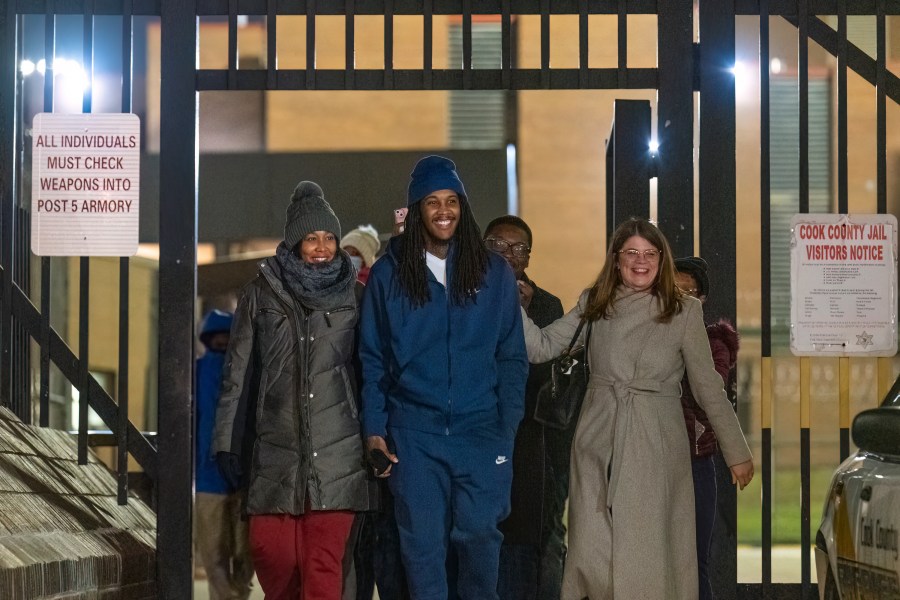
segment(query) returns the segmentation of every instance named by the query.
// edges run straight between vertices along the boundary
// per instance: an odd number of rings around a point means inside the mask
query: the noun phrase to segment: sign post
[[[137,252],[139,224],[140,127],[138,116],[131,114],[69,114],[41,113],[34,117],[32,140],[32,252],[39,256],[131,256]]]
[[[896,216],[879,214],[851,215],[825,214],[797,214],[791,220],[791,351],[798,356],[892,356],[897,352],[898,241]]]

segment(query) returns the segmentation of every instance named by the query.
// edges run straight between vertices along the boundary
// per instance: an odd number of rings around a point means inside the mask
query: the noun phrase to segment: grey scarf
[[[356,280],[356,272],[344,251],[339,249],[332,260],[323,264],[308,264],[294,253],[283,242],[276,248],[276,259],[282,269],[282,281],[296,299],[306,307],[315,310],[325,310],[337,307]]]

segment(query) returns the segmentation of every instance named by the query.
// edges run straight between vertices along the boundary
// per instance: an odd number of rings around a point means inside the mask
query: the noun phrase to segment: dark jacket
[[[717,451],[717,439],[706,414],[693,397],[686,374],[682,382],[682,392],[681,401],[691,447],[692,457],[697,458],[709,456]],[[724,383],[727,387],[729,380],[729,373],[736,363],[739,346],[739,337],[733,326],[726,320],[721,320],[706,327],[715,368],[722,378]]]
[[[389,244],[387,254],[375,263],[370,272],[361,308],[360,352],[363,368],[363,423],[366,436],[385,436],[387,425],[444,435],[465,434],[475,429],[492,430],[512,441],[524,411],[524,391],[528,368],[517,288],[512,270],[501,256],[489,252],[489,264],[483,283],[474,297],[459,305],[451,301],[445,287],[426,269],[430,299],[424,306],[414,308],[399,282],[395,239]],[[455,265],[455,248],[451,244],[447,266],[448,281],[452,281]]]
[[[332,309],[313,311],[300,305],[282,283],[280,266],[273,256],[261,262],[258,277],[244,288],[237,309],[226,361],[212,450],[242,454],[249,459],[249,486],[246,509],[249,514],[303,514],[307,500],[313,510],[368,510],[377,507],[376,484],[367,474],[359,422],[353,362],[358,311],[356,294],[352,287]]]
[[[550,377],[550,362],[530,366],[525,395],[525,415],[516,434],[513,458],[513,474],[510,516],[500,524],[505,544],[540,545],[544,519],[546,494],[541,491],[547,489],[547,459],[544,426],[533,419],[539,389]],[[538,327],[545,327],[564,315],[560,299],[526,279],[535,291],[526,313]]]
[[[196,361],[195,374],[196,412],[196,441],[195,488],[197,492],[220,494],[226,494],[234,491],[228,485],[219,471],[210,449],[215,421],[215,417],[225,358],[224,352],[211,350],[208,343],[211,336],[216,333],[230,331],[233,318],[232,314],[219,311],[211,311],[205,320],[199,338],[206,348],[205,354]]]

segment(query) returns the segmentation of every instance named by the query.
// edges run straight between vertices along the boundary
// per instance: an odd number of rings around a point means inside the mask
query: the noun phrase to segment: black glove
[[[242,475],[242,470],[240,461],[240,457],[236,454],[229,452],[221,451],[216,454],[216,462],[219,470],[226,483],[234,490],[239,488]]]

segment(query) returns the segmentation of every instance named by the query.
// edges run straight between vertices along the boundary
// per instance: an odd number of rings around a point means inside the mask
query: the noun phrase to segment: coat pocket
[[[341,365],[337,367],[340,372],[344,385],[345,393],[345,400],[354,419],[359,419],[359,408],[357,404],[355,389],[350,378],[349,374],[345,365]]]

